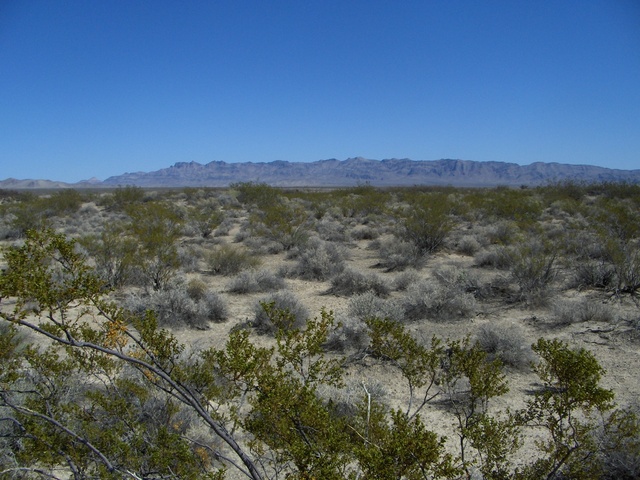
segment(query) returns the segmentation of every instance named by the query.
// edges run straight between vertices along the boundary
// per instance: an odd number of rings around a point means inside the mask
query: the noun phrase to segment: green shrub
[[[98,235],[87,235],[79,239],[79,244],[83,246],[95,263],[96,272],[109,287],[118,288],[130,284],[133,278],[139,259],[137,255],[139,250],[137,241],[127,234],[126,226],[121,223],[115,222],[106,225],[102,232]]]
[[[450,214],[452,207],[446,195],[440,194],[418,196],[410,205],[409,209],[401,218],[400,237],[414,244],[421,253],[430,253],[435,251],[443,245],[446,237],[454,225]]]
[[[308,231],[311,224],[311,220],[308,213],[302,205],[291,201],[285,202],[281,200],[264,205],[252,215],[251,220],[250,229],[253,235],[262,236],[272,241],[280,243],[286,251],[297,246],[303,245],[308,239]]]
[[[511,277],[516,283],[518,287],[518,299],[534,305],[542,305],[547,302],[551,285],[557,276],[558,270],[556,265],[557,255],[552,246],[534,239],[517,247],[509,248],[503,251],[510,258],[511,270]]]
[[[208,238],[211,234],[222,222],[224,218],[223,214],[215,203],[210,203],[203,206],[195,207],[190,208],[188,212],[188,221],[199,234],[204,238]]]
[[[209,255],[207,261],[211,273],[226,276],[238,274],[242,270],[255,268],[260,264],[260,260],[241,248],[225,244],[216,247]]]

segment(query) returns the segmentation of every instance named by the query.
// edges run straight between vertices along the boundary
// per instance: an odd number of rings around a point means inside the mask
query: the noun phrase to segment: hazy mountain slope
[[[196,162],[179,162],[172,166],[151,172],[135,172],[110,177],[101,182],[94,179],[74,184],[44,180],[22,180],[8,179],[0,182],[0,188],[31,188],[112,187],[120,185],[134,185],[146,187],[165,187],[198,186],[225,187],[231,183],[252,181],[263,182],[276,186],[351,186],[364,183],[380,186],[435,185],[451,185],[456,186],[535,185],[569,179],[588,182],[617,181],[640,182],[640,170],[619,170],[593,166],[538,162],[523,166],[514,163],[496,162],[482,162],[446,159],[431,161],[416,161],[408,159],[387,159],[379,161],[357,157],[342,161],[333,159],[310,162],[298,162],[276,161],[264,163],[230,163],[215,161],[204,165]]]
[[[153,172],[128,173],[106,179],[102,184],[109,185],[170,186],[226,186],[233,182],[256,181],[263,182],[276,186],[345,186],[368,182],[373,185],[414,185],[419,184],[469,186],[515,185],[534,185],[558,180],[571,179],[591,182],[610,181],[640,181],[640,170],[627,171],[591,166],[540,162],[525,166],[501,162],[480,162],[461,160],[416,161],[405,159],[370,160],[358,157],[341,161],[333,159],[306,163],[279,161],[264,163],[237,163],[213,162],[203,165],[196,162],[178,163],[170,167]]]

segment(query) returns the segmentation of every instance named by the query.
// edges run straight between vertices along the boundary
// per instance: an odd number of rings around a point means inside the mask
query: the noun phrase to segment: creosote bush
[[[248,269],[252,269],[256,267],[260,264],[260,260],[252,255],[243,248],[225,244],[216,247],[209,255],[207,259],[208,265],[211,273],[215,274],[228,276],[237,274],[243,270]]]

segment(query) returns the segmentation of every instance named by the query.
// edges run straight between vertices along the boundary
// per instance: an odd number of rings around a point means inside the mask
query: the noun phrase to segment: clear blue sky
[[[103,179],[126,172],[158,170],[180,161],[266,162],[274,160],[303,161],[348,157],[433,159],[450,158],[527,164],[538,161],[596,165],[627,169],[640,168],[640,0],[576,0],[306,1],[21,0],[0,0],[0,178],[43,178],[73,182],[93,176]]]

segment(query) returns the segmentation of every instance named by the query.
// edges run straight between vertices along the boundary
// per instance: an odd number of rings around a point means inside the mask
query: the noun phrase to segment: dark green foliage
[[[401,216],[401,237],[415,245],[421,253],[427,253],[434,252],[442,246],[447,235],[454,226],[451,215],[452,206],[446,194],[435,194],[420,195],[413,199],[406,213]]]
[[[267,203],[252,215],[251,220],[251,230],[254,235],[258,235],[279,243],[287,250],[304,244],[308,237],[308,229],[310,225],[310,218],[304,207],[300,203],[278,199],[272,202]]]
[[[371,215],[380,215],[385,212],[387,203],[391,197],[388,193],[381,190],[370,185],[365,184],[353,188],[347,189],[342,192],[343,197],[339,202],[342,212],[345,217],[365,217]]]
[[[255,182],[241,182],[237,183],[231,183],[230,188],[238,192],[237,197],[240,202],[249,207],[254,206],[260,209],[267,207],[271,204],[277,202],[280,192],[279,190],[265,183]]]
[[[553,245],[534,239],[516,247],[505,249],[501,252],[509,259],[505,262],[510,265],[511,275],[518,287],[518,299],[533,304],[546,304],[550,287],[557,274],[557,252]]]
[[[106,197],[103,201],[106,206],[116,211],[122,211],[134,205],[142,203],[145,197],[144,191],[141,187],[129,186],[119,187],[110,195]]]
[[[599,448],[595,438],[600,419],[604,417],[605,425],[615,420],[615,416],[606,416],[614,407],[612,391],[601,387],[599,384],[604,371],[592,354],[584,349],[572,349],[563,341],[539,339],[532,347],[542,360],[533,367],[542,382],[542,388],[534,394],[534,398],[527,401],[527,408],[519,413],[519,421],[526,425],[534,425],[547,431],[548,435],[547,439],[538,442],[538,449],[544,455],[528,466],[525,470],[528,478],[555,478],[558,473],[566,474],[571,478],[596,478],[600,467],[596,454]]]
[[[138,258],[139,264],[148,285],[157,291],[164,287],[171,279],[180,265],[176,242],[182,234],[182,219],[173,209],[162,203],[150,202],[134,206],[130,205],[126,209],[131,219],[128,228],[138,243]]]

